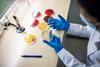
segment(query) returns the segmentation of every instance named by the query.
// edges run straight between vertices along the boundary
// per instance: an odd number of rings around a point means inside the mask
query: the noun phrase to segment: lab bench
[[[27,15],[26,13],[23,19],[23,21],[22,19],[20,23],[24,28],[25,26],[25,32],[21,33],[17,33],[15,28],[10,26],[4,33],[0,39],[0,67],[56,67],[58,59],[57,55],[56,54],[52,48],[48,46],[42,41],[44,39],[41,36],[41,31],[37,28],[39,27],[31,27],[32,21],[33,23],[34,17],[33,18],[32,14],[34,11],[39,11],[43,14],[42,15],[39,19],[41,24],[43,22],[44,22],[43,18],[45,15],[44,11],[47,9],[53,9],[55,13],[54,17],[57,17],[58,14],[60,14],[65,18],[67,18],[68,14],[68,12],[70,4],[70,0],[44,0],[46,1],[42,0],[28,0],[30,5],[29,4],[29,8],[27,10]],[[37,39],[37,42],[36,43],[32,45],[27,45],[29,44],[25,43],[24,38],[26,36],[25,33],[30,33],[35,35]],[[38,55],[38,54],[42,56],[41,58],[23,58],[22,55],[28,55],[26,54],[31,55]],[[57,33],[60,37],[62,41],[63,37],[64,32],[62,31],[56,31],[56,35]],[[21,15],[17,13],[17,17],[19,17],[18,15]],[[22,8],[21,10],[23,10]]]

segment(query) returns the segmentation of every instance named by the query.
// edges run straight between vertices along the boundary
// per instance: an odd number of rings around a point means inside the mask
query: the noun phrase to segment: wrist
[[[62,46],[60,47],[56,49],[55,48],[56,53],[60,52],[63,48]]]
[[[69,22],[65,22],[67,23],[65,26],[65,31],[68,31],[70,26],[70,23]]]

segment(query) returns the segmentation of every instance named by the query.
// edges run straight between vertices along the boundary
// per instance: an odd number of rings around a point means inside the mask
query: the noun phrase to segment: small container
[[[32,14],[33,18],[37,18],[41,17],[41,12],[37,11],[34,11]]]
[[[32,24],[32,27],[34,27],[38,25],[39,24],[39,20],[37,19],[35,19]]]

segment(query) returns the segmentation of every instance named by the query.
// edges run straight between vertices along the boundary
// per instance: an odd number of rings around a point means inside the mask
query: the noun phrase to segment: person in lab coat
[[[78,2],[80,9],[80,17],[82,21],[87,25],[85,26],[83,26],[79,24],[70,23],[64,19],[61,15],[58,15],[59,18],[52,18],[48,20],[48,25],[50,25],[50,27],[54,28],[54,29],[67,31],[68,33],[72,35],[84,37],[89,38],[89,40],[87,48],[87,64],[81,62],[77,59],[69,52],[65,49],[64,48],[61,44],[60,38],[54,35],[52,35],[52,40],[48,41],[47,40],[43,40],[44,43],[45,41],[45,43],[53,48],[54,48],[54,49],[58,56],[63,62],[67,67],[100,67],[100,6],[99,8],[100,4],[100,0],[78,0]]]

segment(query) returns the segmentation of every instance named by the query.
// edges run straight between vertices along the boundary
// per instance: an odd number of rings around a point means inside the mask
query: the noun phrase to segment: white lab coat
[[[68,31],[69,34],[83,37],[89,38],[89,40],[87,50],[87,64],[85,64],[76,59],[73,55],[63,48],[60,52],[57,53],[57,54],[63,62],[67,67],[100,67],[100,33],[97,31],[93,29],[88,26],[83,26],[79,24],[76,24],[70,23],[70,27]]]

